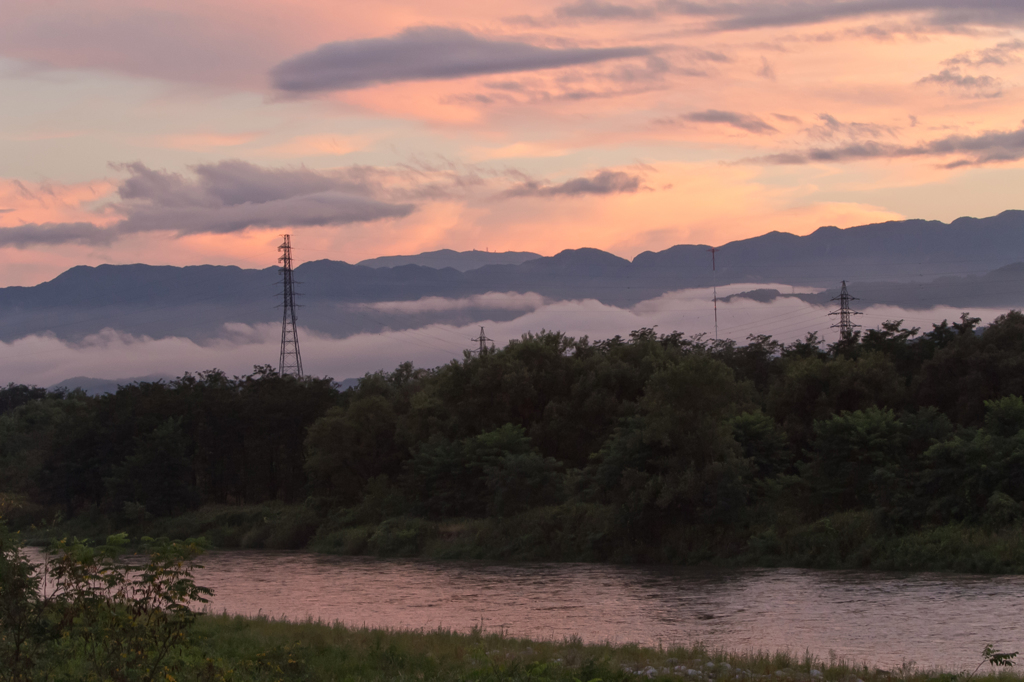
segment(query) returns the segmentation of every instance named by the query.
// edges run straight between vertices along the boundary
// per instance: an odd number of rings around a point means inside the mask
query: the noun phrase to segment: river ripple
[[[637,642],[648,645],[700,642],[736,651],[785,649],[828,657],[829,653],[874,666],[893,667],[912,660],[922,667],[975,667],[987,642],[1003,650],[1023,649],[1024,576],[978,576],[925,573],[908,574],[790,569],[724,569],[543,563],[499,564],[335,557],[303,553],[252,551],[215,551],[204,555],[197,581],[216,590],[210,608],[215,612],[343,622],[347,624],[416,629],[446,627],[464,631],[476,626],[526,637],[556,639],[576,634],[588,642]]]

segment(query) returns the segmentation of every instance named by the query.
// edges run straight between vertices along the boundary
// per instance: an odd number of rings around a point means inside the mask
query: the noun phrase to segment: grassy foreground
[[[195,641],[205,652],[212,679],[261,680],[429,680],[605,682],[643,680],[688,680],[694,682],[744,682],[758,680],[813,682],[911,682],[964,680],[1018,682],[1023,678],[1006,667],[997,672],[987,664],[975,674],[917,670],[911,665],[888,671],[872,669],[835,658],[828,661],[781,652],[736,654],[699,647],[646,648],[633,645],[586,645],[576,637],[557,642],[511,638],[500,633],[436,631],[407,631],[348,627],[314,622],[296,623],[260,618],[204,615],[195,623]]]

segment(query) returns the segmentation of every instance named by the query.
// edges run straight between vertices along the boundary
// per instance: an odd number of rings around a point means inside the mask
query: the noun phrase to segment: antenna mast
[[[290,235],[285,234],[283,243],[277,248],[282,254],[279,258],[283,300],[281,305],[283,312],[279,375],[292,375],[299,379],[303,376],[297,329],[297,320],[290,239]]]
[[[714,312],[715,340],[718,341],[718,332],[717,309],[717,295],[716,272],[715,254],[719,247],[713,247],[709,249],[712,255],[713,272]]]
[[[473,354],[483,355],[488,352],[487,342],[491,342],[491,349],[493,349],[493,340],[486,337],[484,327],[481,325],[480,332],[480,336],[476,338],[472,338],[471,340],[479,343],[479,345],[477,350],[472,351]]]
[[[848,293],[846,281],[842,280],[840,295],[830,300],[832,301],[838,301],[840,305],[839,310],[830,312],[830,316],[839,316],[839,323],[831,325],[831,328],[839,328],[841,339],[845,341],[851,338],[855,327],[861,326],[853,323],[850,316],[863,314],[858,311],[854,311],[850,309],[850,302],[858,299],[852,296]]]

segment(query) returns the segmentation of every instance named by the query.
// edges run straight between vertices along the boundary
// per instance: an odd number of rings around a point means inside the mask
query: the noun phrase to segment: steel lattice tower
[[[493,350],[493,341],[485,335],[484,327],[481,325],[480,332],[480,336],[470,340],[478,342],[479,345],[477,350],[471,351],[472,353],[482,355],[486,354],[489,350]],[[488,350],[487,342],[491,342],[491,346]]]
[[[303,375],[297,328],[297,320],[290,239],[290,235],[285,234],[283,243],[277,248],[282,254],[279,258],[283,300],[281,305],[283,312],[279,373],[281,375],[292,375],[301,379]]]
[[[712,253],[713,273],[713,285],[714,317],[715,339],[717,342],[719,337],[718,332],[717,305],[717,290],[716,267],[715,255],[719,247],[713,247],[707,250]]]
[[[830,300],[834,302],[838,301],[840,305],[839,310],[830,312],[830,316],[839,316],[839,322],[830,327],[840,329],[840,336],[842,340],[849,340],[853,333],[853,329],[861,326],[856,324],[852,323],[851,315],[859,315],[863,313],[850,310],[850,302],[858,299],[849,294],[847,288],[846,281],[842,280],[840,295]]]

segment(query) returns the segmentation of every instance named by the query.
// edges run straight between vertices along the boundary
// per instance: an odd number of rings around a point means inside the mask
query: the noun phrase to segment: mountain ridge
[[[464,271],[407,263],[390,267],[374,267],[324,259],[306,262],[296,268],[302,326],[334,336],[436,323],[465,324],[481,319],[508,320],[524,313],[521,309],[506,308],[472,298],[489,293],[539,294],[549,300],[596,299],[602,303],[625,308],[675,290],[741,283],[834,288],[842,281],[885,284],[872,287],[882,300],[888,290],[950,276],[976,276],[1024,261],[1024,211],[1012,210],[987,218],[960,218],[950,223],[912,219],[845,228],[821,227],[805,237],[778,231],[728,243],[716,249],[714,272],[711,267],[710,245],[680,244],[658,252],[646,251],[629,260],[595,248],[566,249],[552,256],[530,259],[519,264],[495,263]],[[186,267],[134,265],[77,266],[37,286],[0,288],[0,340],[8,341],[32,334],[51,333],[63,339],[77,340],[106,328],[149,337],[185,336],[201,343],[223,334],[224,322],[279,323],[278,268],[246,269],[235,266],[195,265]],[[1016,300],[1016,279],[1024,276],[1014,270],[999,276],[1012,281],[1002,295],[988,281],[964,282],[970,291],[957,293],[955,285],[942,285],[923,293],[925,304],[938,304],[976,300]],[[469,303],[444,311],[396,312],[379,309],[381,303],[414,301],[427,298],[470,299]]]
[[[543,257],[539,254],[531,252],[495,252],[474,250],[461,252],[450,249],[441,249],[413,255],[384,256],[360,261],[355,265],[377,268],[382,267],[393,267],[412,264],[441,269],[449,267],[463,272],[488,265],[518,265],[524,262]]]

